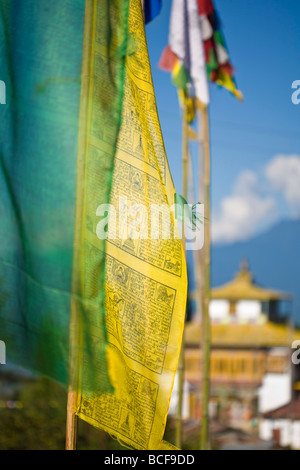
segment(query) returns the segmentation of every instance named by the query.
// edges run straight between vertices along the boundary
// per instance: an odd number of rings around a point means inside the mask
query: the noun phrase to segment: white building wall
[[[270,411],[286,404],[291,400],[291,372],[289,371],[282,374],[268,373],[263,377],[262,386],[258,389],[258,412],[263,413]]]
[[[174,416],[178,415],[177,414],[177,407],[179,391],[178,373],[176,373],[175,379],[170,401],[169,410],[169,415]],[[190,415],[189,398],[190,395],[189,390],[189,385],[187,381],[185,379],[183,387],[182,410],[182,419],[188,419]]]
[[[236,303],[236,315],[238,319],[242,322],[247,321],[257,321],[261,314],[261,303],[257,301],[243,300]]]
[[[272,440],[273,436],[273,425],[272,420],[265,419],[261,419],[259,423],[259,437],[264,440]]]
[[[292,426],[291,446],[292,449],[296,450],[300,450],[300,421],[297,421],[293,422],[291,426]]]
[[[292,432],[291,425],[291,421],[288,419],[280,419],[278,420],[274,420],[273,423],[273,429],[279,429],[280,431],[280,437],[279,442],[280,446],[285,447],[289,446],[291,442],[291,430]]]
[[[209,305],[209,309],[210,317],[212,321],[223,321],[227,319],[229,319],[229,302],[226,300],[211,300]]]
[[[259,437],[264,440],[273,440],[273,430],[278,429],[280,430],[280,445],[283,447],[290,447],[294,450],[300,450],[300,421],[296,421],[294,422],[288,419],[280,419],[276,420],[266,419],[262,419],[259,424]]]

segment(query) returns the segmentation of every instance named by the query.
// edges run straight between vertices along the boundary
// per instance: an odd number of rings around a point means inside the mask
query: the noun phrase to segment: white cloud
[[[292,216],[300,217],[300,155],[277,155],[263,168],[257,173],[250,170],[245,170],[239,174],[231,194],[223,198],[218,212],[213,214],[212,219],[212,241],[216,243],[229,243],[244,240],[255,234],[259,228],[274,220],[280,216],[280,211],[278,205],[282,206],[281,201],[285,201],[283,217]]]
[[[226,197],[222,200],[219,213],[212,218],[212,241],[216,243],[228,243],[243,240],[248,238],[255,233],[257,226],[275,209],[275,201],[273,197],[262,195],[262,189],[257,176],[253,171],[245,170],[238,177],[232,195]]]
[[[278,155],[272,159],[265,169],[265,176],[271,184],[273,188],[282,194],[289,205],[294,215],[300,215],[300,155],[291,155],[287,156],[283,155]]]

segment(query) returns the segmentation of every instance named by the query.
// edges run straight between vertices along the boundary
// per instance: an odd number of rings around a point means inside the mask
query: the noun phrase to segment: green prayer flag
[[[83,91],[85,77],[82,78],[84,38],[85,0],[69,0],[50,2],[46,0],[0,0],[0,78],[6,85],[6,104],[0,106],[0,338],[6,344],[7,360],[52,378],[65,385],[69,384],[70,331],[72,335],[71,311],[76,309],[76,336],[71,354],[80,358],[85,377],[83,387],[87,389],[97,387],[97,391],[111,389],[106,367],[106,332],[104,318],[104,275],[105,269],[104,242],[97,253],[87,258],[83,235],[92,223],[91,217],[82,206],[83,198],[93,199],[97,206],[109,202],[116,142],[120,125],[123,87],[123,72],[126,49],[126,36],[122,33],[111,34],[111,25],[115,20],[108,0],[102,2],[101,40],[105,49],[102,61],[94,65],[102,78],[101,87],[94,87],[94,113],[98,112],[97,121],[91,120],[92,128],[87,129]],[[95,157],[87,160],[81,151],[86,133],[105,133],[107,153],[95,155],[96,149],[91,148],[89,154]],[[99,180],[99,185],[92,184],[83,188],[82,171]],[[119,11],[120,21],[126,25],[129,3],[125,1]],[[98,369],[102,363],[102,375],[95,377],[95,365]],[[115,57],[106,61],[107,51]]]
[[[172,212],[175,191],[166,156],[158,117],[140,0],[26,0],[0,0],[0,60],[3,65],[2,78],[7,86],[7,103],[0,108],[0,338],[6,345],[7,359],[70,386],[69,412],[106,431],[128,445],[140,449],[161,449],[168,409],[180,352],[186,304],[187,279],[184,252]],[[170,225],[160,225],[159,210]],[[135,218],[137,206],[145,216]]]

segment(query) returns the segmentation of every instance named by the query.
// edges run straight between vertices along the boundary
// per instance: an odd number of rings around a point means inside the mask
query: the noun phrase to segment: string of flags
[[[178,90],[180,101],[185,100],[188,110],[191,110],[191,103],[186,101],[191,95],[191,86],[194,90],[194,95],[204,106],[210,102],[208,86],[208,81],[227,89],[239,100],[243,100],[243,95],[237,87],[233,69],[223,34],[221,30],[221,25],[218,14],[214,7],[212,0],[172,0],[169,34],[169,43],[163,51],[158,65],[162,70],[171,72],[172,82]],[[189,122],[193,121],[194,113],[190,111],[188,118]]]

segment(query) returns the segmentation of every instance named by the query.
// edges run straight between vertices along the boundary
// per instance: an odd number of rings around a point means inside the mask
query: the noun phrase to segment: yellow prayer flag
[[[127,25],[121,21],[119,11],[124,5],[123,1],[86,0],[86,26],[85,33],[87,46],[84,50],[83,62],[92,64],[89,71],[89,79],[82,82],[82,102],[87,118],[88,127],[86,132],[83,158],[87,163],[82,174],[82,188],[89,188],[88,195],[83,202],[82,214],[85,221],[82,225],[81,244],[90,260],[96,260],[102,245],[97,234],[97,223],[100,219],[96,215],[98,202],[93,200],[93,187],[98,190],[103,182],[95,169],[96,159],[115,152],[110,204],[115,210],[116,217],[109,220],[108,227],[115,220],[118,232],[117,236],[107,236],[105,247],[105,320],[107,335],[106,353],[109,375],[114,390],[100,394],[95,390],[79,392],[75,410],[78,416],[89,423],[104,430],[128,446],[138,449],[162,449],[167,414],[181,347],[186,305],[187,277],[184,252],[171,209],[175,192],[164,147],[157,111],[147,47],[140,0],[128,0],[129,12]],[[110,97],[101,73],[101,64],[110,62],[113,58],[122,53],[126,55],[123,77],[122,119],[115,150],[108,144],[109,127],[98,121],[100,113],[94,112],[104,101],[109,102]],[[136,211],[142,208],[142,219],[148,218],[147,230],[143,237],[135,237],[134,224],[126,224],[123,219],[133,214],[133,206]],[[109,50],[103,36],[102,22],[110,21],[111,35],[116,44]],[[153,219],[153,214],[159,205],[163,219]],[[163,222],[169,221],[170,237],[164,236],[169,226]],[[153,237],[153,228],[158,229],[159,237]],[[101,363],[94,373],[101,375]],[[93,295],[92,285],[89,292]]]

